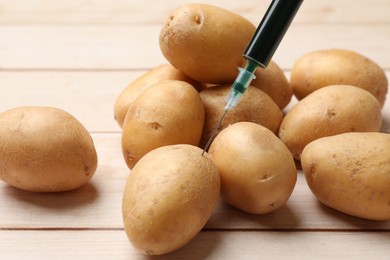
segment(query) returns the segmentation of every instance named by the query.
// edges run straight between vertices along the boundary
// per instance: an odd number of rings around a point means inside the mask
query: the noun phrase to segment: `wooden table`
[[[172,10],[180,5],[191,2],[186,0],[113,1],[84,0],[46,1],[0,0],[0,112],[21,105],[47,105],[62,108],[77,117],[92,134],[99,156],[98,170],[90,183],[75,191],[55,194],[45,194],[24,192],[0,183],[0,259],[144,259],[129,243],[125,234],[121,217],[121,199],[126,178],[129,173],[121,153],[121,132],[113,117],[113,106],[116,98],[126,85],[144,72],[165,62],[158,45],[158,34],[163,22]],[[271,214],[259,216],[244,213],[220,202],[205,228],[188,245],[163,259],[243,259],[390,259],[390,222],[374,222],[345,215],[320,204],[308,188],[300,171],[299,178],[295,189],[287,205]],[[287,75],[298,57],[312,50],[331,48],[344,48],[358,51],[375,61],[386,70],[387,75],[390,80],[390,0],[317,0],[305,2],[273,58],[284,70]],[[270,1],[259,0],[223,1],[211,0],[206,2],[240,13],[254,23],[258,24]],[[390,133],[390,93],[383,111],[384,121],[382,131]]]

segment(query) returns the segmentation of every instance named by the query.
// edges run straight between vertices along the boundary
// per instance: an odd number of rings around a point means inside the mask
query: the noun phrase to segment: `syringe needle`
[[[249,59],[245,69],[239,68],[239,74],[236,79],[232,86],[231,91],[227,99],[227,103],[225,107],[224,112],[222,116],[217,124],[213,130],[211,135],[203,150],[202,155],[207,151],[210,145],[218,131],[225,116],[229,110],[235,106],[248,87],[251,81],[255,78],[254,73],[258,66]]]
[[[229,110],[225,109],[223,114],[218,123],[213,130],[210,137],[203,150],[202,155],[203,157],[203,155],[208,149],[212,141],[217,133],[218,130],[224,118],[228,111]]]
[[[282,39],[294,17],[300,6],[303,0],[273,0],[246,49],[243,55],[247,62],[245,68],[239,68],[239,73],[233,85],[225,107],[225,111],[212,133],[202,153],[202,156],[206,150],[207,151],[221,124],[227,112],[238,103],[239,100],[249,86],[254,77],[254,73],[257,67],[261,67],[266,68]]]

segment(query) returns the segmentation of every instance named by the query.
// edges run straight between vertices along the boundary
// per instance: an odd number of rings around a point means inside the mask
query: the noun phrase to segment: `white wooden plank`
[[[91,0],[82,2],[75,0],[65,1],[67,2],[42,0],[33,2],[26,2],[22,0],[4,0],[2,6],[2,14],[0,17],[0,22],[5,24],[14,23],[64,23],[69,24],[92,23],[116,24],[131,23],[162,23],[174,9],[184,4],[193,3],[191,0],[167,0],[163,3],[157,0],[137,1],[116,0],[107,2],[108,1]],[[254,15],[256,11],[262,10],[262,14],[270,1],[259,1],[251,0],[239,3],[234,1],[229,1],[223,2],[216,0],[200,0],[196,3],[205,3],[215,5],[230,10],[242,13],[242,15]]]
[[[190,0],[167,0],[163,3],[157,0],[139,1],[114,0],[110,1],[91,0],[83,1],[74,0],[62,1],[43,0],[35,1],[13,0],[2,0],[0,3],[0,23],[5,24],[29,24],[33,23],[46,24],[54,23],[61,24],[75,24],[98,23],[107,24],[162,23],[172,10],[182,5],[194,2]],[[324,22],[334,22],[338,23],[343,22],[355,22],[359,23],[372,22],[390,22],[390,3],[386,0],[370,0],[369,11],[367,11],[367,0],[341,0],[335,1],[318,0],[314,1],[305,1],[302,6],[295,20],[299,23]],[[205,3],[215,5],[238,13],[257,24],[260,20],[270,2],[269,0],[224,1],[212,0],[198,0],[197,3]]]
[[[58,68],[63,69],[99,69],[136,68],[154,67],[154,65],[161,63],[165,60],[160,52],[158,42],[159,26],[137,26],[133,27],[117,26],[84,26],[80,27],[66,26],[9,26],[0,27],[0,33],[5,40],[0,41],[0,68],[5,69],[41,68],[46,69]]]
[[[283,68],[288,69],[292,68],[296,60],[302,55],[315,50],[338,48],[356,51],[374,61],[384,69],[390,69],[390,55],[388,42],[390,41],[390,29],[389,25],[379,25],[375,26],[363,25],[328,25],[312,24],[303,26],[292,26],[281,43],[275,54],[274,58]]]
[[[354,232],[350,233],[344,232],[201,232],[184,247],[176,251],[157,258],[161,259],[222,259],[231,260],[242,259],[369,259],[387,260],[390,255],[390,249],[389,244],[390,232]],[[0,254],[3,259],[11,260],[16,259],[134,259],[152,259],[137,252],[128,241],[124,231],[120,230],[115,231],[105,230],[100,231],[76,230],[71,231],[60,230],[58,231],[0,231]]]
[[[123,190],[129,172],[122,156],[120,134],[94,134],[93,136],[98,154],[99,162],[98,169],[89,184],[75,191],[55,194],[35,193],[21,191],[0,182],[0,228],[122,228],[121,205]],[[364,220],[346,215],[321,205],[312,194],[307,186],[302,173],[299,173],[297,185],[290,199],[285,206],[274,212],[266,215],[255,215],[242,212],[220,201],[205,228],[210,229],[230,229],[273,230],[288,229],[311,230],[324,229],[331,230],[335,229],[354,230],[390,230],[390,222],[380,222]]]
[[[121,130],[114,119],[114,103],[121,92],[128,84],[145,71],[101,72],[41,72],[27,71],[17,72],[13,71],[3,72],[0,71],[0,112],[19,106],[52,106],[60,108],[72,114],[91,132],[117,132]]]
[[[111,69],[128,69],[151,68],[166,62],[159,48],[158,38],[161,27],[157,25],[145,26],[138,25],[132,26],[49,26],[0,26],[0,34],[4,40],[0,40],[0,69]],[[296,60],[302,55],[313,50],[333,48],[343,48],[357,51],[375,61],[384,68],[390,69],[390,53],[387,48],[390,41],[390,31],[388,25],[378,25],[374,27],[367,25],[320,25],[316,24],[302,25],[296,24],[290,28],[274,56],[274,60],[284,69],[291,69]]]

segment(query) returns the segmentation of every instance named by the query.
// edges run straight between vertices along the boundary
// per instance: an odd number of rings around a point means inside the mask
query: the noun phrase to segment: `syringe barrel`
[[[258,66],[264,67],[268,66],[268,64],[286,32],[300,6],[303,0],[273,0],[256,31],[243,55],[246,59],[251,59],[258,63]]]

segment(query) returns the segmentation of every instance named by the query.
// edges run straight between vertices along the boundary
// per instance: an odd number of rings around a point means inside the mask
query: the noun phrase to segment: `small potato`
[[[272,132],[277,133],[283,118],[282,112],[271,98],[260,89],[250,86],[241,98],[238,104],[228,112],[221,125],[218,131],[220,131],[231,124],[242,121],[250,121],[264,126],[272,131]],[[224,86],[211,87],[200,92],[200,95],[205,106],[205,118],[204,127],[200,143],[201,147],[204,147],[210,137],[212,132],[223,114],[227,98],[231,89],[231,85],[222,85]]]
[[[366,90],[375,96],[383,107],[385,100],[388,87],[388,81],[384,70],[371,60],[360,54],[352,51],[339,49],[330,49],[328,50],[321,50],[308,53],[303,56],[296,61],[291,72],[291,83],[295,96],[299,99],[303,98],[314,91],[325,86],[332,85],[352,85]]]
[[[272,99],[278,106],[281,109],[285,108],[289,103],[293,95],[292,88],[283,71],[274,61],[270,61],[270,62],[266,68],[258,68],[255,73],[256,78],[252,81],[251,85],[260,89],[272,98]]]
[[[287,113],[282,122],[280,127],[279,134],[280,139],[287,145],[295,159],[299,160],[302,150],[308,143],[321,137],[333,135],[348,132],[362,132],[379,131],[382,123],[381,110],[381,106],[374,96],[367,91],[353,86],[345,85],[334,85],[322,88],[312,93],[298,103]]]
[[[308,184],[311,190],[314,194],[322,203],[339,211],[355,216],[372,220],[390,220],[390,134],[380,133],[346,133],[342,134],[321,138],[308,144],[303,151],[301,162],[303,171]]]
[[[123,196],[122,209],[124,226],[128,237],[135,248],[148,255],[159,255],[171,252],[185,245],[201,230],[210,217],[218,199],[220,191],[220,178],[218,170],[215,165],[206,153],[202,157],[202,149],[189,145],[173,145],[158,148],[145,155],[136,165],[128,177]]]
[[[211,5],[201,4],[189,4],[176,9],[169,17],[165,23],[160,33],[159,41],[161,50],[166,59],[175,67],[190,77],[202,83],[228,83],[233,82],[238,73],[237,67],[242,67],[244,63],[242,55],[256,29],[254,25],[240,15],[231,12]]]
[[[209,154],[219,170],[221,177],[221,192],[224,199],[230,204],[249,213],[260,214],[268,213],[277,209],[284,205],[290,196],[295,186],[297,178],[297,172],[293,158],[287,147],[269,130],[264,127],[254,123],[246,122],[238,122],[221,131],[220,133],[214,140],[210,147]]]
[[[154,149],[161,146],[176,144],[187,144],[198,145],[201,137],[204,121],[204,107],[198,92],[189,84],[183,81],[176,81],[172,80],[158,83],[148,88],[142,92],[130,106],[125,119],[123,127],[122,140],[122,149],[124,157],[129,168],[132,168],[142,156]]]
[[[97,156],[93,141],[89,133],[76,118],[61,109],[50,107],[35,107],[19,107],[0,113],[0,179],[12,186],[23,190],[35,192],[56,192],[72,190],[84,185],[94,174],[97,167]]]
[[[147,72],[136,79],[127,86],[121,93],[118,97],[115,103],[114,108],[114,115],[117,122],[120,127],[123,127],[123,122],[129,107],[139,94],[147,88],[159,82],[166,80],[179,80],[184,81],[193,85],[196,89],[200,91],[200,84],[194,80],[188,77],[179,71],[170,64],[163,64]]]

